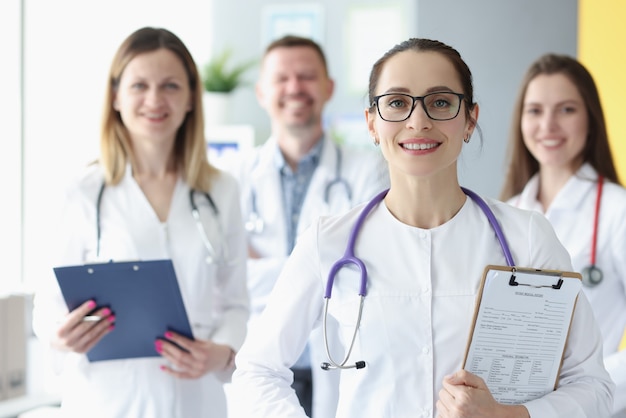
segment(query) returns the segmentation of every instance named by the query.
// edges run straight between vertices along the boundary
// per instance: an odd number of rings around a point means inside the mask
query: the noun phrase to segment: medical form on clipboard
[[[472,330],[469,339],[463,368],[483,378],[497,402],[505,404],[520,404],[540,397],[556,388],[564,351],[577,298],[582,286],[580,273],[490,265],[486,267],[477,299]]]

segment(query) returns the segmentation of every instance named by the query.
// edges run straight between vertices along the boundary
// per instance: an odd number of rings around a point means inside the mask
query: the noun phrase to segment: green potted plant
[[[203,102],[205,113],[205,125],[221,125],[228,124],[229,120],[228,116],[229,112],[231,98],[231,94],[236,88],[245,84],[243,77],[247,71],[251,69],[256,63],[256,59],[237,63],[232,63],[233,50],[229,48],[223,50],[208,61],[202,68],[201,72],[203,87],[205,92]]]
[[[215,56],[203,67],[202,76],[203,86],[205,91],[209,92],[228,93],[233,91],[239,86],[243,84],[243,75],[256,64],[256,60],[252,60],[235,64],[230,63],[233,53],[232,49],[225,49]]]

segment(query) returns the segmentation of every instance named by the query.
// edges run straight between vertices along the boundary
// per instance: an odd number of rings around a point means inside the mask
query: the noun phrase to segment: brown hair
[[[186,71],[193,100],[192,110],[188,112],[176,135],[174,150],[176,163],[188,185],[192,188],[204,191],[210,191],[210,181],[217,170],[208,163],[205,144],[202,98],[202,87],[197,67],[190,53],[182,41],[170,31],[160,28],[144,27],[134,32],[125,39],[116,52],[110,68],[101,125],[100,162],[103,168],[106,183],[114,185],[120,182],[123,176],[128,162],[134,164],[134,157],[127,128],[123,124],[119,113],[112,106],[122,73],[130,61],[140,54],[155,51],[162,48],[173,52],[180,60]]]
[[[457,50],[439,41],[421,38],[412,38],[396,45],[382,56],[374,65],[370,73],[369,82],[368,95],[369,111],[372,112],[374,108],[375,93],[380,75],[384,65],[390,58],[401,52],[412,50],[416,52],[436,52],[441,54],[447,58],[455,68],[459,76],[466,104],[465,109],[465,114],[466,118],[475,125],[477,121],[472,118],[470,111],[475,107],[473,92],[473,84],[471,71]]]
[[[582,153],[582,163],[587,162],[602,176],[608,180],[618,183],[617,175],[610,149],[604,116],[597,88],[592,76],[584,66],[575,59],[568,56],[548,53],[538,58],[528,69],[522,81],[515,104],[511,124],[507,154],[508,168],[500,198],[505,201],[521,192],[531,177],[539,171],[539,163],[528,150],[524,143],[521,128],[521,122],[526,92],[531,81],[540,75],[563,74],[574,84],[583,100],[587,112],[589,130],[586,143]]]
[[[324,53],[320,45],[311,39],[303,37],[291,35],[286,35],[273,41],[267,46],[264,53],[265,58],[269,53],[275,49],[280,48],[307,47],[313,49],[317,53],[320,58],[327,77],[329,75],[326,58]]]

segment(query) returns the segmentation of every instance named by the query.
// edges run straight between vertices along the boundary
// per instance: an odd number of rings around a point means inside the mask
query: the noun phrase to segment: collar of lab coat
[[[320,140],[311,148],[308,153],[299,160],[298,165],[298,170],[300,170],[302,162],[303,163],[313,162],[312,163],[316,169],[318,165],[323,151],[324,141]],[[274,158],[276,167],[280,172],[285,172],[282,170],[287,170],[288,164],[281,150],[276,145],[275,150],[275,154]]]
[[[278,169],[275,158],[277,152],[280,152],[277,141],[274,137],[270,137],[260,149],[258,156],[258,160],[256,164],[252,175],[253,181],[256,184],[263,179],[273,179],[272,183],[280,182]],[[313,179],[321,177],[325,179],[330,176],[330,180],[334,178],[337,161],[336,152],[337,145],[325,136],[322,138],[323,144],[319,163],[314,175]],[[326,186],[322,184],[322,190]],[[261,188],[257,190],[266,190]],[[316,182],[312,181],[312,185]]]
[[[251,176],[251,182],[257,196],[257,208],[261,216],[265,219],[273,213],[284,219],[284,209],[281,204],[276,208],[276,202],[282,202],[280,175],[276,163],[275,158],[278,147],[277,141],[271,136],[259,150],[258,159]],[[303,203],[298,226],[298,234],[320,215],[325,215],[329,213],[329,206],[324,200],[324,194],[326,187],[335,177],[337,161],[336,145],[325,135],[322,139],[324,142],[318,166],[313,175]]]
[[[124,176],[119,184],[121,186],[126,189],[131,188],[137,190],[141,200],[136,202],[136,204],[142,204],[149,208],[152,213],[159,223],[167,223],[167,221],[163,222],[159,221],[153,207],[133,175],[133,169],[129,161],[126,165]],[[174,205],[180,205],[185,208],[189,205],[188,200],[181,200],[175,199],[176,194],[181,193],[188,193],[190,189],[180,174],[178,174],[170,205],[170,211],[174,209]]]
[[[583,202],[588,193],[595,189],[598,175],[594,168],[589,163],[584,163],[578,170],[566,183],[557,194],[555,198],[547,212],[542,209],[540,204],[537,199],[539,184],[539,173],[535,174],[529,181],[520,196],[520,202],[518,206],[527,209],[532,209],[547,213],[556,210],[577,210]]]

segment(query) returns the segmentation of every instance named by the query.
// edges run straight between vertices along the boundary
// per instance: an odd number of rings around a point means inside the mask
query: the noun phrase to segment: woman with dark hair
[[[64,417],[97,417],[108,418],[147,417],[154,418],[227,417],[223,384],[232,374],[234,353],[244,341],[248,312],[245,235],[240,213],[237,183],[233,177],[212,167],[207,160],[202,107],[202,90],[197,68],[188,50],[179,38],[168,30],[148,27],[135,31],[120,46],[110,67],[101,134],[101,155],[67,192],[65,218],[60,226],[57,265],[78,265],[95,262],[171,259],[193,333],[193,340],[163,327],[164,339],[155,335],[154,356],[148,357],[90,362],[85,354],[119,325],[114,306],[104,307],[89,299],[69,313],[54,277],[49,277],[35,297],[34,328],[39,338],[48,343],[64,378],[61,409]],[[87,314],[98,321],[83,321]]]
[[[572,270],[569,256],[545,218],[536,212],[520,210],[497,200],[483,199],[458,184],[457,159],[476,128],[480,108],[474,101],[471,72],[457,51],[445,44],[428,39],[409,39],[393,48],[374,64],[370,77],[368,108],[364,111],[369,133],[387,161],[391,186],[369,202],[340,215],[321,218],[302,234],[280,275],[264,311],[236,358],[237,368],[233,376],[233,390],[249,408],[248,417],[305,417],[291,386],[289,366],[295,362],[312,329],[322,327],[327,337],[328,359],[317,359],[329,373],[340,373],[337,418],[458,417],[606,417],[611,407],[613,386],[602,363],[600,333],[585,296],[578,297],[556,390],[519,405],[498,404],[483,379],[461,368],[470,331],[479,285],[486,265],[506,265],[508,257],[496,235],[493,217],[506,236],[515,265],[543,269]],[[351,263],[334,275],[341,257],[363,260],[362,270]],[[327,331],[326,318],[339,323],[336,331]]]
[[[619,183],[610,149],[604,116],[598,92],[592,76],[580,62],[566,55],[546,54],[537,59],[528,69],[522,83],[514,110],[509,144],[508,171],[500,198],[520,208],[535,210],[544,214],[551,223],[557,235],[570,254],[574,270],[582,273],[585,294],[589,300],[602,333],[605,364],[617,387],[615,393],[614,413],[626,414],[626,351],[619,352],[620,340],[626,326],[626,191]]]

